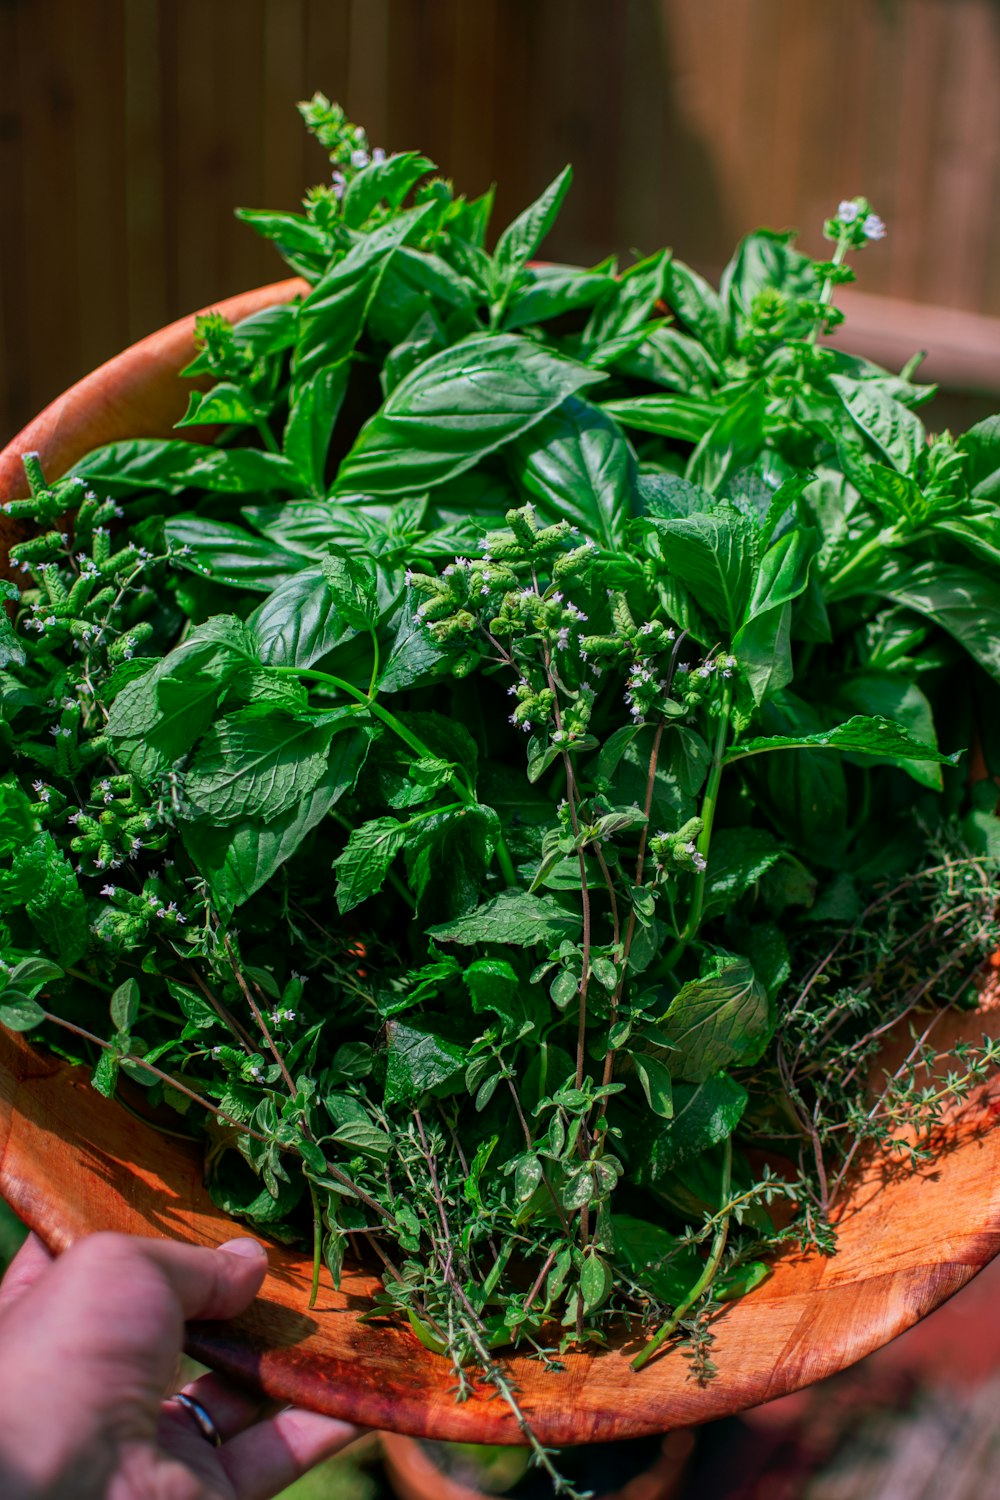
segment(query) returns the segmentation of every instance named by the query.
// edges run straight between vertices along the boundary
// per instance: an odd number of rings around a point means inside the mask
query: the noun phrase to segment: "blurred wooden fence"
[[[567,159],[576,163],[576,184],[548,254],[582,261],[667,243],[705,271],[717,272],[740,233],[759,223],[800,227],[805,248],[820,250],[819,225],[841,197],[865,191],[889,224],[890,236],[861,259],[862,286],[878,300],[859,305],[856,342],[887,322],[904,349],[920,303],[935,308],[934,337],[951,351],[940,370],[958,385],[1000,386],[1000,256],[1000,4],[995,0],[528,0],[0,0],[0,439],[73,379],[149,330],[197,306],[283,274],[271,250],[231,218],[234,205],[294,207],[306,186],[326,175],[323,153],[304,137],[293,103],[318,88],[339,99],[385,147],[421,148],[470,193],[498,180],[500,221],[533,197]]]

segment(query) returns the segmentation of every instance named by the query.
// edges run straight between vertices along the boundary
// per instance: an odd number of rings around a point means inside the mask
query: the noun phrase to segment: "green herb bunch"
[[[745,238],[715,290],[666,250],[623,269],[534,263],[571,181],[569,168],[486,249],[492,198],[463,199],[416,153],[384,154],[320,95],[302,110],[334,169],[300,214],[241,212],[306,281],[301,295],[230,326],[218,313],[200,318],[187,425],[217,424],[218,441],[123,439],[92,452],[58,480],[25,455],[29,497],[4,507],[21,529],[0,624],[0,904],[4,961],[0,1019],[91,1065],[96,1088],[172,1104],[205,1149],[218,1205],[286,1241],[308,1237],[336,1283],[346,1253],[375,1257],[386,1273],[372,1316],[400,1316],[468,1382],[491,1381],[524,1420],[498,1351],[511,1347],[543,1358],[631,1331],[638,1366],[679,1333],[700,1377],[712,1373],[708,1312],[767,1275],[766,1253],[794,1235],[832,1249],[835,1195],[862,1144],[919,1157],[946,1105],[965,1096],[995,1062],[994,1043],[965,1051],[941,1082],[926,1081],[939,1059],[924,1038],[870,1113],[865,1082],[885,1028],[969,995],[968,977],[1000,939],[991,894],[997,843],[989,781],[969,792],[963,750],[976,739],[990,770],[1000,770],[1000,419],[929,438],[917,412],[934,391],[819,341],[840,321],[833,300],[853,254],[885,231],[865,199],[845,201],[827,224],[832,259],[815,263],[772,230]],[[750,1166],[747,1145],[768,1145],[790,1163],[782,1173]]]

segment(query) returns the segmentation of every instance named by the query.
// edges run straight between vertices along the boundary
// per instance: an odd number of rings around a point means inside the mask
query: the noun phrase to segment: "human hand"
[[[203,1436],[191,1411],[165,1398],[175,1377],[187,1318],[226,1319],[244,1310],[255,1298],[266,1271],[266,1252],[255,1240],[237,1239],[216,1250],[112,1233],[96,1233],[54,1259],[34,1235],[28,1237],[0,1285],[0,1494],[11,1500],[268,1500],[359,1433],[349,1424],[293,1408],[259,1422],[260,1401],[212,1373],[184,1388],[208,1411],[223,1440],[219,1448]]]

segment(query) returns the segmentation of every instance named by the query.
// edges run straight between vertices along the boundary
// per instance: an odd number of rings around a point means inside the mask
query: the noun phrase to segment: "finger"
[[[216,1249],[186,1245],[164,1239],[139,1238],[111,1233],[97,1233],[75,1244],[59,1262],[60,1280],[73,1274],[75,1282],[84,1281],[90,1291],[116,1299],[124,1288],[148,1289],[148,1272],[155,1271],[173,1294],[183,1319],[227,1319],[244,1310],[256,1296],[267,1270],[267,1254],[258,1241],[246,1238],[234,1239]]]
[[[0,1326],[0,1355],[10,1346],[8,1364],[0,1357],[0,1410],[4,1400],[15,1403],[24,1423],[46,1425],[57,1408],[64,1423],[72,1411],[80,1421],[104,1422],[107,1413],[149,1435],[156,1431],[164,1393],[170,1389],[186,1317],[226,1318],[246,1308],[258,1290],[266,1270],[266,1254],[254,1241],[238,1241],[216,1250],[100,1232],[73,1245],[7,1309]],[[36,1399],[39,1388],[48,1391],[49,1408]]]
[[[0,1313],[19,1298],[52,1264],[53,1257],[34,1233],[29,1233],[12,1260],[0,1285]]]
[[[218,1456],[240,1500],[270,1500],[322,1460],[336,1453],[360,1435],[365,1430],[348,1423],[296,1408],[288,1408],[272,1419],[250,1428],[220,1449]]]
[[[223,1441],[227,1441],[253,1424],[260,1416],[264,1400],[260,1395],[255,1395],[210,1372],[183,1386],[183,1393],[199,1402],[209,1414]],[[168,1397],[162,1413],[172,1428],[181,1420],[188,1431],[195,1426],[191,1413]]]

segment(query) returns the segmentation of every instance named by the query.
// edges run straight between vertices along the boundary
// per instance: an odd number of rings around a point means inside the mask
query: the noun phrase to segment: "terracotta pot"
[[[693,1443],[691,1434],[673,1433],[661,1438],[652,1455],[643,1454],[641,1466],[636,1466],[629,1478],[622,1479],[636,1463],[629,1444],[615,1445],[613,1457],[610,1449],[604,1449],[599,1467],[584,1466],[584,1473],[576,1475],[577,1483],[593,1491],[597,1500],[672,1500],[677,1493]],[[439,1466],[435,1453],[419,1440],[398,1434],[382,1433],[381,1444],[385,1472],[399,1500],[491,1500],[504,1500],[504,1495],[497,1495],[466,1482]],[[610,1468],[614,1475],[614,1488],[602,1483]]]
[[[834,1258],[787,1254],[776,1263],[773,1276],[745,1299],[728,1306],[716,1321],[718,1378],[702,1389],[688,1378],[688,1364],[678,1352],[668,1352],[637,1375],[628,1366],[637,1346],[566,1356],[564,1373],[548,1374],[529,1359],[509,1361],[524,1409],[544,1443],[562,1445],[651,1434],[736,1412],[828,1376],[889,1341],[959,1289],[1000,1249],[1000,1133],[986,1129],[1000,1109],[1000,1086],[989,1086],[950,1128],[946,1148],[926,1173],[885,1177],[877,1162],[857,1174],[840,1214],[840,1250]],[[109,1228],[215,1246],[233,1233],[233,1222],[215,1209],[204,1186],[199,1150],[148,1128],[89,1088],[86,1073],[33,1050],[22,1037],[0,1032],[0,1192],[48,1245],[58,1252],[89,1231]],[[361,1323],[377,1279],[366,1270],[349,1269],[338,1293],[324,1276],[317,1305],[307,1310],[310,1265],[303,1253],[275,1245],[263,1294],[242,1319],[192,1327],[188,1347],[197,1358],[274,1396],[370,1426],[424,1436],[484,1443],[518,1443],[521,1434],[505,1406],[487,1390],[457,1405],[449,1366],[397,1325]],[[94,372],[53,403],[0,454],[0,500],[26,493],[18,454],[35,448],[53,478],[96,443],[138,435],[167,435],[185,400],[176,372],[193,354],[191,317],[164,329]],[[234,318],[295,295],[302,283],[286,281],[220,304]],[[976,1040],[995,1015],[942,1022],[941,1031]]]

